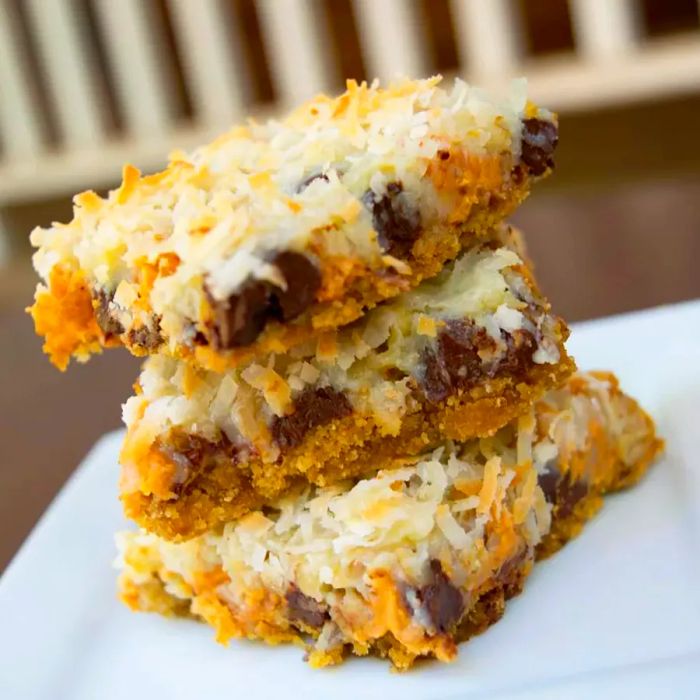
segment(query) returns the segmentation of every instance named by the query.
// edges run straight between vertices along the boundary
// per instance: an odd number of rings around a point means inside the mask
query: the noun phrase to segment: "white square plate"
[[[129,612],[114,599],[113,532],[125,526],[116,497],[118,432],[101,439],[46,513],[0,581],[0,696],[3,700],[58,699],[246,698],[286,697],[327,698],[485,698],[621,698],[700,698],[700,327],[700,301],[579,325],[573,332],[569,347],[583,369],[602,368],[615,370],[626,388],[652,412],[668,442],[667,453],[638,488],[610,497],[601,514],[558,555],[535,568],[522,595],[510,602],[503,620],[462,648],[455,664],[425,663],[405,675],[389,673],[386,663],[371,659],[353,659],[336,669],[313,671],[302,662],[300,649],[234,641],[228,649],[215,644],[207,626]]]

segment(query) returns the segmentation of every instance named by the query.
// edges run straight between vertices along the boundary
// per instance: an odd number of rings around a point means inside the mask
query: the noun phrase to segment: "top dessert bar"
[[[444,88],[438,78],[393,83],[386,88],[349,81],[346,92],[335,98],[319,95],[283,119],[237,127],[190,155],[174,154],[166,170],[144,178],[134,167],[125,166],[122,185],[103,198],[90,190],[75,197],[73,221],[33,231],[34,265],[41,276],[31,313],[53,363],[64,369],[72,356],[82,361],[105,346],[124,345],[138,356],[162,352],[217,370],[234,367],[258,353],[281,352],[324,330],[332,330],[358,319],[366,310],[418,285],[483,237],[527,196],[531,182],[549,172],[558,136],[556,117],[526,100],[523,83],[515,83],[506,98],[495,98],[459,80]]]

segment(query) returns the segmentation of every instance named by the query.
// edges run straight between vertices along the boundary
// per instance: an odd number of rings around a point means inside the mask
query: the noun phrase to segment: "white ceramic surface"
[[[114,599],[113,532],[125,526],[116,497],[118,433],[109,434],[98,442],[34,530],[0,581],[0,699],[122,699],[277,698],[443,698],[700,698],[700,301],[578,325],[569,344],[582,369],[603,368],[617,371],[623,385],[653,413],[668,444],[666,455],[637,489],[611,497],[600,515],[562,552],[535,568],[522,595],[510,602],[503,620],[462,648],[455,664],[428,663],[403,676],[389,673],[386,663],[370,659],[354,659],[334,670],[312,671],[301,661],[302,650],[237,641],[227,648],[216,645],[207,626],[128,612]]]

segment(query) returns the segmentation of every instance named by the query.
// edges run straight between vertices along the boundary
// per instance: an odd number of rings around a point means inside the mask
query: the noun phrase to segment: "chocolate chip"
[[[214,345],[219,349],[228,349],[249,344],[255,341],[263,330],[272,313],[272,307],[269,288],[270,284],[264,281],[256,280],[245,283],[241,289],[226,300],[213,302],[209,294],[214,313]]]
[[[422,380],[423,391],[429,401],[435,403],[446,399],[452,391],[452,380],[439,352],[435,352],[431,350],[423,353],[422,362],[424,368]]]
[[[310,184],[316,180],[323,180],[321,181],[330,182],[328,177],[325,173],[319,172],[311,175],[306,178],[301,182],[299,184],[296,189],[296,193],[300,193],[306,189]]]
[[[537,176],[542,174],[549,168],[553,167],[554,163],[552,157],[558,142],[558,126],[552,122],[535,118],[523,119],[523,126],[521,148],[521,160],[528,168],[530,174]]]
[[[532,357],[537,348],[537,343],[535,338],[530,332],[522,332],[510,333],[505,333],[505,341],[507,345],[507,351],[505,355],[498,363],[498,372],[510,375],[519,379],[525,377],[532,363]]]
[[[494,344],[483,328],[477,328],[469,322],[452,321],[438,334],[437,349],[425,351],[423,359],[424,367],[423,389],[429,401],[434,402],[443,400],[457,388],[471,386],[484,376],[486,370],[479,354],[479,348]]]
[[[294,410],[290,415],[274,418],[271,428],[273,437],[278,446],[283,450],[300,444],[308,431],[316,427],[351,414],[352,408],[345,394],[330,388],[308,388],[294,400]]]
[[[305,255],[291,251],[286,251],[277,255],[271,262],[278,268],[286,283],[286,290],[267,281],[250,279],[243,284],[239,291],[223,301],[215,300],[205,285],[205,289],[214,313],[214,328],[213,337],[215,346],[219,349],[228,349],[247,345],[254,342],[262,332],[269,321],[290,321],[297,317],[307,309],[313,302],[321,281],[320,273],[315,264]]]
[[[511,171],[511,178],[513,183],[518,186],[522,184],[525,181],[526,171],[525,167],[521,164],[517,164]]]
[[[320,629],[329,618],[326,606],[318,602],[314,599],[302,593],[296,586],[292,584],[286,593],[287,611],[288,617],[291,622],[301,622],[306,626],[315,629]]]
[[[314,263],[306,256],[292,251],[286,251],[276,256],[273,263],[279,270],[284,278],[287,286],[286,290],[278,289],[274,292],[281,310],[282,320],[288,321],[297,317],[307,309],[313,302],[321,281],[320,272]]]
[[[445,574],[439,561],[433,559],[430,564],[433,575],[433,582],[420,589],[420,597],[424,608],[428,614],[432,623],[438,632],[446,633],[460,620],[464,611],[464,602],[461,592],[453,585]]]
[[[188,321],[185,322],[183,330],[183,343],[192,348],[199,346],[204,346],[208,345],[208,340],[206,336],[202,331],[198,329],[197,324],[193,321]]]
[[[158,348],[163,341],[157,320],[155,327],[143,326],[129,330],[127,337],[127,344],[149,352]]]
[[[396,382],[400,382],[409,375],[401,369],[397,367],[388,367],[383,370],[382,375],[387,381]]]
[[[531,365],[536,342],[528,331],[517,331],[513,334],[502,332],[502,338],[506,345],[505,353],[499,353],[496,342],[485,330],[467,321],[450,321],[438,335],[436,346],[425,350],[422,358],[423,370],[422,385],[426,398],[432,402],[438,402],[443,400],[458,388],[469,388],[485,377],[492,378],[501,373],[518,378],[524,377]]]
[[[179,497],[196,474],[200,474],[217,461],[224,459],[231,463],[236,461],[236,448],[223,432],[217,441],[212,441],[195,434],[173,430],[164,437],[156,440],[154,448],[176,467],[169,488]]]
[[[538,475],[538,484],[542,490],[546,500],[549,504],[554,504],[556,500],[557,489],[557,485],[561,476],[555,464],[549,463],[545,467],[546,471]]]
[[[572,480],[571,474],[567,473],[559,485],[557,500],[558,509],[556,514],[562,517],[568,517],[573,511],[575,507],[588,493],[588,488],[586,482]]]
[[[558,469],[554,465],[549,465],[544,473],[539,475],[538,482],[548,502],[553,505],[555,517],[568,517],[573,511],[577,503],[588,494],[588,485],[582,480],[573,480],[570,472],[566,472],[563,477]]]
[[[479,353],[480,349],[496,345],[483,328],[476,328],[472,323],[456,322],[451,322],[444,331],[440,333],[439,340],[440,354],[444,365],[453,383],[471,383],[472,378],[477,379],[483,374],[483,363]]]
[[[113,296],[102,289],[94,293],[94,298],[97,303],[95,310],[95,317],[98,325],[108,339],[113,336],[121,335],[125,330],[119,320],[115,317],[114,313],[110,308]]]
[[[409,257],[412,247],[420,232],[420,216],[417,208],[403,191],[403,185],[399,182],[388,183],[385,195],[379,195],[370,189],[363,195],[362,202],[372,215],[373,227],[377,232],[380,244],[384,251],[396,257],[403,258]]]

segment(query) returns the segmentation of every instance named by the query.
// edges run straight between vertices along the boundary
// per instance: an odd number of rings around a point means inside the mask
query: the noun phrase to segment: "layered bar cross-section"
[[[271,506],[184,543],[173,543],[143,531],[121,534],[121,598],[134,609],[198,616],[213,626],[221,643],[239,637],[305,644],[313,666],[337,663],[346,653],[387,655],[396,667],[408,668],[418,656],[431,656],[447,662],[455,657],[457,643],[479,632],[501,617],[506,599],[520,591],[536,557],[550,554],[572,537],[600,506],[602,494],[637,482],[662,447],[650,418],[633,400],[621,392],[614,377],[604,373],[578,374],[492,437],[458,443],[450,442],[367,478],[326,487],[308,487],[287,495]]]
[[[175,539],[193,536],[279,498],[288,488],[307,483],[325,485],[391,466],[396,459],[420,453],[445,440],[490,435],[531,406],[534,401],[566,378],[574,367],[563,346],[568,329],[550,310],[518,252],[518,237],[510,228],[501,227],[483,244],[469,249],[432,279],[367,313],[361,320],[283,353],[273,353],[219,373],[164,355],[149,357],[144,366],[135,395],[128,401],[123,412],[128,431],[122,454],[122,496],[128,515],[163,537]]]
[[[38,333],[45,337],[45,350],[62,369],[72,356],[83,360],[104,346],[123,345],[139,356],[161,351],[177,357],[193,358],[204,367],[234,366],[254,354],[283,351],[321,331],[334,329],[358,319],[368,309],[418,285],[479,240],[523,200],[532,182],[549,172],[558,136],[556,117],[526,101],[524,84],[515,85],[509,97],[495,98],[458,80],[446,89],[435,79],[394,83],[387,88],[349,82],[347,92],[336,98],[320,96],[281,119],[236,128],[190,155],[176,154],[165,171],[146,177],[127,166],[121,186],[104,198],[91,191],[76,196],[73,221],[33,231],[34,265],[42,278],[31,311]]]

